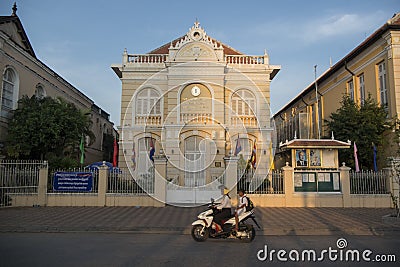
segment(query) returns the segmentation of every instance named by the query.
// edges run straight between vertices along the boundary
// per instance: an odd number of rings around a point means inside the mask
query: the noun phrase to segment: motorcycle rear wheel
[[[241,240],[244,242],[249,243],[253,241],[256,235],[256,233],[254,227],[248,227],[246,230],[247,235],[246,237],[242,237]]]
[[[206,227],[203,232],[203,226],[201,225],[195,225],[192,227],[191,234],[193,239],[198,242],[203,242],[208,238],[209,234],[209,231]]]

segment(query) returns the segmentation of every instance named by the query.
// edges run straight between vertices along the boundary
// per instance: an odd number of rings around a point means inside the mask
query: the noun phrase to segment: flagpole
[[[322,138],[321,137],[319,121],[319,107],[318,94],[317,77],[317,65],[314,65],[314,70],[315,82],[314,80],[315,85],[316,103],[316,122],[318,135],[318,139]]]

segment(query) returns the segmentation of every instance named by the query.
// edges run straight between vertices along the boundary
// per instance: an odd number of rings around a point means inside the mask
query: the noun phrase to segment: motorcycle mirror
[[[211,203],[214,203],[215,199],[214,201],[214,198],[209,199],[211,200]]]

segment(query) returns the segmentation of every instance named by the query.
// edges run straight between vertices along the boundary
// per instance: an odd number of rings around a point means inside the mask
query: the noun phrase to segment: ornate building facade
[[[273,129],[270,124],[270,82],[280,70],[280,66],[270,65],[268,53],[258,56],[246,55],[208,36],[197,20],[186,34],[146,54],[129,54],[125,48],[122,64],[111,65],[122,83],[120,142],[120,166],[124,162],[134,173],[136,177],[144,176],[152,171],[152,159],[160,154],[167,156],[167,180],[180,187],[203,187],[218,181],[223,184],[227,158],[242,155],[251,165],[257,175],[264,176],[268,173],[271,162],[270,158],[271,137]]]

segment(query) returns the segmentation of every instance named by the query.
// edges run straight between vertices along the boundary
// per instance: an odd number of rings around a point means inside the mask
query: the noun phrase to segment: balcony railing
[[[181,121],[182,122],[187,123],[202,124],[207,123],[211,123],[213,122],[212,115],[211,113],[181,113],[180,117]]]
[[[232,117],[231,120],[231,125],[234,126],[242,125],[247,126],[257,126],[257,119],[255,116],[245,115],[237,115],[239,116]]]
[[[166,61],[168,55],[166,54],[130,54],[132,55],[128,55],[128,62],[131,63],[162,63]]]
[[[259,56],[243,55],[225,55],[225,62],[229,64],[252,65],[268,64],[266,59],[264,55]],[[127,63],[148,63],[152,64],[163,63],[168,61],[168,54],[127,54]]]
[[[160,126],[162,123],[162,119],[160,115],[156,115],[158,116],[137,116],[135,117],[135,121],[136,125],[145,125]]]
[[[225,56],[225,62],[229,64],[264,64],[264,56],[258,56],[240,55],[229,55]]]

